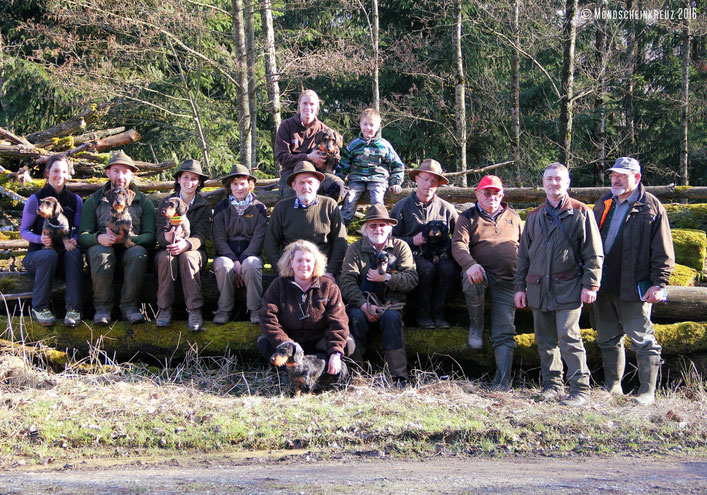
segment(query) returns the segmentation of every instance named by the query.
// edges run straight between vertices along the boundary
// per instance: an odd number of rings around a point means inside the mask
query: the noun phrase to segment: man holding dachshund
[[[104,186],[88,198],[84,206],[79,228],[79,244],[87,249],[87,256],[91,271],[93,285],[95,314],[94,324],[105,325],[110,323],[114,301],[113,280],[117,261],[121,261],[123,268],[123,280],[120,303],[120,308],[124,319],[135,325],[145,320],[138,307],[147,265],[147,250],[155,246],[155,209],[151,200],[131,183],[137,168],[132,159],[122,151],[118,151],[109,160],[106,173],[109,180]],[[129,238],[134,244],[129,248],[125,233],[116,234],[109,226],[114,218],[114,198],[119,194],[127,194],[127,206],[125,210],[131,222]]]
[[[481,179],[476,190],[477,203],[459,215],[452,240],[452,254],[462,268],[462,284],[470,319],[468,346],[475,350],[481,350],[483,343],[485,297],[488,297],[491,316],[491,337],[497,369],[493,382],[494,387],[503,390],[509,389],[511,384],[511,374],[514,350],[517,346],[514,339],[515,329],[514,279],[522,228],[520,216],[503,201],[503,186],[500,178],[490,175]]]

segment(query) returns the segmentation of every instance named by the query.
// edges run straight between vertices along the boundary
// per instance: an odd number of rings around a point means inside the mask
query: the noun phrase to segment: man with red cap
[[[489,175],[482,178],[476,189],[477,203],[458,216],[452,240],[452,255],[462,268],[462,284],[470,320],[468,346],[478,351],[483,345],[484,309],[485,297],[489,298],[491,318],[491,337],[497,369],[493,382],[494,386],[505,391],[510,387],[513,356],[516,345],[514,320],[515,314],[514,291],[514,279],[522,227],[519,215],[503,201],[503,184],[497,176]]]

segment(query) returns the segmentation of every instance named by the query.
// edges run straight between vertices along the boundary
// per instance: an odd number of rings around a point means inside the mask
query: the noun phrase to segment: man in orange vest
[[[600,289],[592,313],[592,323],[597,332],[597,343],[601,351],[604,368],[604,389],[615,394],[623,394],[621,383],[625,365],[624,334],[630,338],[632,349],[636,351],[640,387],[634,401],[643,405],[653,404],[658,373],[661,365],[661,347],[656,340],[653,326],[650,319],[652,304],[665,300],[665,290],[674,267],[674,249],[666,210],[657,198],[645,190],[641,182],[641,169],[638,160],[628,157],[620,157],[611,169],[611,191],[599,200],[593,208],[601,234],[605,257]]]

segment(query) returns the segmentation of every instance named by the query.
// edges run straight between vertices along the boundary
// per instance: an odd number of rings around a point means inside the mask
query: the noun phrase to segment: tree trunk
[[[626,130],[624,139],[626,154],[630,156],[634,155],[636,150],[635,129],[634,90],[635,81],[634,76],[636,68],[637,41],[636,28],[636,20],[630,16],[627,22],[626,42],[627,44],[624,65],[626,71],[624,84],[625,92],[623,103],[624,109]],[[634,0],[627,0],[626,5],[627,12],[634,9]]]
[[[250,167],[252,162],[251,155],[251,119],[249,103],[248,84],[246,44],[244,23],[243,0],[232,0],[232,12],[233,34],[236,56],[235,64],[236,68],[236,80],[238,84],[238,109],[240,149],[240,160],[243,165]]]
[[[5,55],[3,38],[0,32],[0,115],[2,115],[2,120],[0,120],[0,126],[7,127],[7,112],[9,108],[5,98],[4,84],[5,74]]]
[[[518,185],[522,185],[520,154],[520,54],[519,49],[520,45],[519,26],[519,14],[520,0],[513,0],[512,4],[511,21],[511,30],[514,47],[512,54],[512,107],[511,109],[513,122],[512,125],[512,149],[516,170],[516,181]]]
[[[256,168],[258,163],[257,150],[257,95],[256,88],[257,84],[256,73],[256,49],[254,29],[256,2],[257,0],[246,0],[245,17],[246,51],[247,55],[246,60],[247,64],[248,84],[248,93],[249,109],[251,128],[250,132],[251,142],[251,163],[247,165],[252,171]]]
[[[372,31],[371,35],[372,39],[373,57],[373,75],[372,86],[373,100],[372,105],[376,110],[380,111],[379,74],[379,21],[378,0],[372,0]]]
[[[271,136],[273,155],[274,157],[275,141],[277,132],[281,122],[280,106],[279,83],[279,75],[277,71],[277,66],[274,37],[274,32],[271,5],[271,0],[262,0],[261,5],[261,14],[263,25],[263,33],[265,40],[265,48],[264,46],[265,58],[266,86],[269,100],[269,111],[271,122]]]
[[[606,96],[607,41],[606,40],[606,20],[600,16],[596,21],[596,33],[595,40],[597,71],[597,89],[594,104],[595,121],[594,130],[594,139],[597,152],[596,163],[594,167],[594,185],[604,185],[604,171],[606,168],[606,134],[605,130],[606,120],[606,112],[604,107]],[[608,10],[608,0],[600,0],[597,7],[602,11]]]
[[[463,63],[462,44],[461,40],[462,32],[462,0],[455,1],[455,27],[453,40],[455,47],[455,67],[457,82],[455,90],[455,98],[457,129],[458,153],[458,171],[465,171],[467,167],[466,145],[467,141],[466,116],[465,101],[465,81]],[[465,174],[460,177],[460,185],[465,188],[467,184],[467,177]]]
[[[573,118],[574,76],[576,35],[578,0],[566,0],[565,19],[562,31],[562,41],[564,45],[563,56],[561,109],[560,120],[560,148],[558,156],[558,161],[570,167],[572,160],[571,150],[572,146]]]
[[[683,185],[689,185],[688,151],[689,153],[688,142],[688,136],[689,124],[688,120],[689,102],[689,78],[690,56],[690,35],[691,28],[690,15],[685,15],[685,25],[683,31],[683,45],[682,49],[683,53],[682,80],[681,122],[681,142],[680,165],[680,175]],[[687,8],[690,8],[690,3],[687,1]]]

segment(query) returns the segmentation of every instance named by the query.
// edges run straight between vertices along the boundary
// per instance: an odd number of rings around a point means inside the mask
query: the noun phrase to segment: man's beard
[[[299,201],[306,205],[312,204],[316,198],[316,192],[306,193],[308,192],[304,192],[300,194],[298,194]]]
[[[376,232],[370,232],[368,235],[369,239],[373,244],[377,244],[379,245],[384,243],[387,239],[389,234],[387,232],[380,234]]]
[[[620,185],[616,186],[612,185],[611,190],[612,194],[617,197],[625,193],[626,192],[626,188]]]

